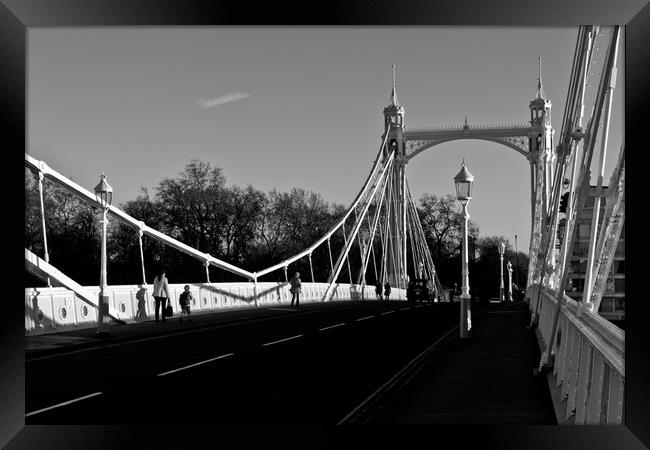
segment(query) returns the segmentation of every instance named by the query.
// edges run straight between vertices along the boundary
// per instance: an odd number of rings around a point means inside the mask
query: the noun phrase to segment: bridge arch
[[[423,144],[410,152],[405,156],[405,161],[408,162],[416,156],[426,150],[443,143],[458,140],[481,140],[496,143],[512,149],[526,158],[527,161],[529,158],[530,152],[523,148],[520,142],[516,143],[502,138],[490,137],[464,136],[453,136],[451,137],[443,138]],[[525,146],[528,146],[527,141]]]

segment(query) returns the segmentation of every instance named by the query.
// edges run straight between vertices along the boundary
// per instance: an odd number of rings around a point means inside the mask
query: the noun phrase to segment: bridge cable
[[[42,229],[43,233],[44,261],[49,263],[49,256],[47,239],[46,224],[44,209],[43,188],[43,183],[42,183],[44,176],[43,172],[40,170],[38,170],[38,188],[39,192]],[[47,283],[47,287],[52,287],[50,277],[48,276],[46,281]]]
[[[334,271],[332,259],[331,248],[330,244],[330,240],[328,237],[327,241],[329,256],[329,257],[331,268],[330,276],[332,276]]]
[[[346,259],[355,236],[357,234],[362,223],[360,219],[355,225],[349,240],[347,240],[344,248],[337,261],[336,268],[331,281],[327,289],[323,298],[323,301],[327,301],[331,298],[333,286],[339,274],[343,264],[343,260]],[[391,153],[388,163],[381,172],[380,179],[384,177],[388,173],[388,169],[393,166],[391,165],[395,153]],[[365,215],[370,205],[370,202],[366,202],[363,213]],[[379,187],[379,183],[375,183],[372,194],[373,196]]]
[[[381,189],[381,194],[376,194],[373,198],[375,201],[375,203],[379,203],[379,207],[375,209],[375,215],[373,221],[373,225],[370,227],[369,225],[370,235],[370,242],[374,245],[375,237],[377,234],[377,225],[379,221],[381,214],[381,207],[384,201],[387,184],[388,177],[385,177],[382,181],[380,191]],[[365,273],[368,261],[368,256],[367,254],[363,263],[363,269]],[[380,195],[379,202],[377,202],[377,195]],[[369,221],[369,214],[366,214],[366,217]],[[377,276],[375,271],[375,279],[377,282]]]
[[[388,136],[388,133],[386,133],[369,174],[361,189],[355,198],[347,212],[342,219],[340,219],[338,223],[331,227],[329,231],[320,239],[305,250],[275,265],[257,272],[258,277],[275,270],[283,266],[291,263],[311,252],[320,246],[323,242],[331,237],[345,222],[352,212],[353,208],[358,204],[370,188],[371,181],[377,174],[377,172],[382,162],[382,154],[386,144]]]
[[[370,249],[371,254],[373,262],[374,275],[375,283],[377,280],[377,270],[375,254],[374,247],[374,234],[372,238],[370,241],[371,242]],[[371,227],[369,215],[366,216],[368,228],[369,230]],[[376,200],[375,198],[375,203],[377,203]],[[375,209],[377,209],[376,206]]]

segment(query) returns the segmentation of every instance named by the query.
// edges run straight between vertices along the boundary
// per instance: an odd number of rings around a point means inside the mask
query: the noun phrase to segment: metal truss
[[[425,150],[439,144],[450,141],[464,139],[476,139],[489,141],[501,144],[513,149],[530,160],[530,139],[534,131],[530,125],[523,124],[470,126],[466,123],[462,126],[443,128],[433,128],[429,129],[421,128],[405,128],[403,134],[406,147],[406,162]]]
[[[594,25],[580,28],[574,59],[558,152],[556,173],[563,176],[555,176],[549,207],[550,218],[547,223],[556,224],[559,216],[559,199],[563,189],[570,193],[566,214],[566,232],[561,242],[561,250],[555,274],[556,286],[556,309],[550,330],[549,339],[540,360],[540,370],[549,365],[552,351],[555,345],[558,323],[568,277],[568,263],[577,234],[577,221],[585,207],[591,184],[591,167],[595,144],[599,135],[602,143],[601,164],[606,144],[609,110],[614,81],[619,32],[620,27],[616,26],[602,30]],[[611,265],[611,255],[616,246],[622,225],[623,203],[623,190],[618,184],[613,186],[611,207],[606,216],[608,220],[601,230],[597,255],[602,263],[605,256]],[[555,227],[550,226],[541,231],[545,234],[543,241],[546,245],[540,249],[540,257],[546,266],[551,254],[550,243],[556,240]],[[600,264],[597,269],[596,288],[592,291],[596,296],[601,295],[609,268]],[[624,157],[621,152],[617,172],[620,181],[624,175]],[[540,276],[538,293],[549,286],[549,281]],[[533,308],[533,317],[538,314],[540,301],[539,293]],[[582,121],[586,105],[590,114],[583,130]],[[578,310],[578,315],[588,308],[583,300]],[[597,235],[595,231],[591,236],[591,246]],[[594,281],[587,282],[592,285],[584,287],[591,291]],[[598,202],[593,209],[598,210]],[[531,245],[531,255],[535,249]]]

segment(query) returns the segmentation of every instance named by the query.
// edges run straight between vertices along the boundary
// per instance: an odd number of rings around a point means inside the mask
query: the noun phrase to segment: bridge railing
[[[573,424],[603,425],[623,423],[624,382],[625,378],[624,351],[625,332],[599,315],[587,310],[579,310],[577,302],[565,295],[562,302],[557,329],[558,334],[552,353],[554,357],[553,372],[556,377],[556,387],[561,389],[561,400],[566,402],[566,420],[573,416]],[[551,334],[558,304],[554,292],[544,288],[540,297],[538,330],[541,336],[543,352],[551,341]],[[538,286],[529,289],[531,298],[536,298]]]
[[[180,313],[179,295],[183,292],[185,284],[189,284],[193,299],[191,306],[192,312],[212,312],[242,308],[254,308],[256,299],[259,307],[286,305],[291,303],[290,285],[286,282],[259,282],[256,287],[253,282],[238,282],[236,283],[178,283],[169,285],[171,303],[176,316]],[[74,291],[61,287],[25,289],[25,335],[48,334],[72,329],[96,327],[97,310],[82,299],[76,296]],[[152,286],[132,285],[113,285],[106,288],[110,307],[116,311],[117,318],[127,323],[132,323],[153,319],[155,312]],[[337,284],[334,289],[332,301],[359,300],[363,297],[366,300],[375,300],[375,287],[345,284]],[[309,303],[320,302],[330,283],[311,283],[303,282],[300,303]],[[391,299],[396,300],[405,300],[405,290],[393,289]],[[87,286],[83,289],[96,297],[99,293],[99,286]]]

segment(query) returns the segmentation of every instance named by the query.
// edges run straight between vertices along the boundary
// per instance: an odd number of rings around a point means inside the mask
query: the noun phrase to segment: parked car
[[[433,302],[435,298],[435,294],[430,283],[428,279],[414,279],[409,281],[409,284],[407,288],[407,294],[406,292],[407,301],[411,303],[422,302]]]

